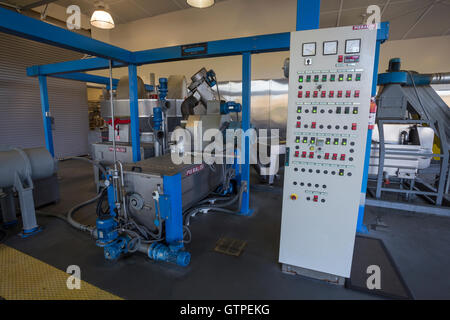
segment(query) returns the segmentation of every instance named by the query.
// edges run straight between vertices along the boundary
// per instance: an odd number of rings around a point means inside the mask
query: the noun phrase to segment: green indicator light
[[[299,78],[299,82],[302,83],[303,81],[303,76],[300,76]]]
[[[313,107],[312,112],[313,113],[317,113],[317,107]]]
[[[307,143],[307,141],[308,141],[306,137],[304,138],[303,139],[303,143]]]
[[[296,139],[296,143],[300,143],[300,139]]]
[[[297,113],[302,113],[302,108],[300,107],[297,108]]]
[[[340,176],[344,176],[342,175],[345,173],[341,172],[339,174]]]

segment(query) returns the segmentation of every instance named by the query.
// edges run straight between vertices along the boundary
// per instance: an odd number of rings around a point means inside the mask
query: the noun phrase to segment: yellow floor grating
[[[69,274],[32,257],[10,247],[4,245],[0,245],[0,296],[7,300],[110,300],[120,300],[121,298],[98,288],[84,281],[81,281],[81,289],[77,289],[69,290],[66,284]]]

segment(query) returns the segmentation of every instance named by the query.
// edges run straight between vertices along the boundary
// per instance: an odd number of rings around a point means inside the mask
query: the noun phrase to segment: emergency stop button
[[[291,194],[290,197],[291,200],[297,200],[298,198],[299,197],[295,194]]]

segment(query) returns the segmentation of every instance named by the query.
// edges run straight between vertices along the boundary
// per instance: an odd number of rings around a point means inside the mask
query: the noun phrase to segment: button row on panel
[[[320,169],[315,170],[315,171],[312,169],[307,170],[304,168],[298,169],[300,168],[294,168],[294,171],[297,172],[301,171],[303,173],[313,173],[318,174],[322,173],[326,175],[330,174],[334,176],[336,175],[340,176],[344,176],[345,174],[350,177],[351,175],[352,177],[352,172],[348,171],[347,172],[343,169],[340,169],[337,171],[334,170],[330,172],[329,170],[325,170],[321,171]]]
[[[352,114],[358,114],[359,112],[359,107],[353,107],[352,109],[349,107],[343,107],[339,106],[337,107],[332,109],[328,109],[328,113],[332,114],[334,112],[337,114],[350,114],[350,110]],[[307,108],[303,108],[302,106],[298,106],[297,109],[297,113],[307,113],[312,112],[310,113],[317,114],[318,112],[318,107],[312,107],[311,109]],[[326,112],[326,110],[324,109],[320,109],[320,113],[322,114]]]
[[[312,129],[316,129],[318,126],[320,129],[324,129],[326,127],[323,125],[317,125],[317,122],[312,122],[311,125],[305,124],[302,127],[302,123],[301,121],[297,121],[296,123],[296,127],[297,129],[301,128],[305,128],[305,129],[309,128]],[[352,123],[351,126],[351,130],[356,131],[357,129],[357,123]],[[334,127],[336,130],[340,130],[341,128],[338,124]],[[341,129],[345,130],[349,129],[349,127],[345,125]],[[332,125],[328,125],[326,128],[331,130],[333,128]]]
[[[332,90],[328,91],[323,90],[325,91],[308,91],[302,92],[304,91],[298,91],[298,98],[319,98],[317,97],[324,98],[332,98],[336,97],[339,98],[343,98],[344,94],[343,90],[336,91],[336,92]],[[346,90],[345,93],[345,97],[350,99],[353,95],[354,98],[359,98],[360,96],[360,90],[355,90],[354,92],[351,90]]]
[[[336,75],[337,77],[337,81],[339,82],[343,82],[344,80],[349,81],[353,81],[354,78],[356,82],[357,81],[361,81],[361,75],[362,74],[358,73],[354,76],[353,74],[342,74],[334,75],[336,74],[326,75],[328,74],[322,75],[300,75],[297,82],[302,83],[319,82],[319,81],[323,82],[327,82],[328,80],[331,82],[335,82],[336,80]]]

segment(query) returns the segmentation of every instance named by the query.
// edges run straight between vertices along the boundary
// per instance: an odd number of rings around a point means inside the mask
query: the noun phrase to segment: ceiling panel
[[[450,0],[322,0],[321,7],[321,19],[320,26],[325,28],[337,26],[339,16],[340,26],[360,24],[365,22],[366,10],[369,5],[378,5],[383,12],[382,21],[391,21],[390,39],[395,40],[444,35],[450,34]],[[109,11],[117,24],[123,24],[136,20],[190,8],[184,0],[103,0],[109,7]],[[83,13],[90,16],[95,9],[95,0],[58,0],[54,3],[64,6],[75,4],[79,5]],[[23,7],[38,0],[0,0],[4,2]],[[231,0],[235,2],[242,1],[248,1],[263,8],[263,1],[260,5],[257,1],[243,0]],[[433,5],[432,9],[412,28],[427,9]],[[271,0],[291,2],[294,8],[297,0]],[[245,19],[241,22],[245,25]],[[215,0],[221,2],[226,0]]]

